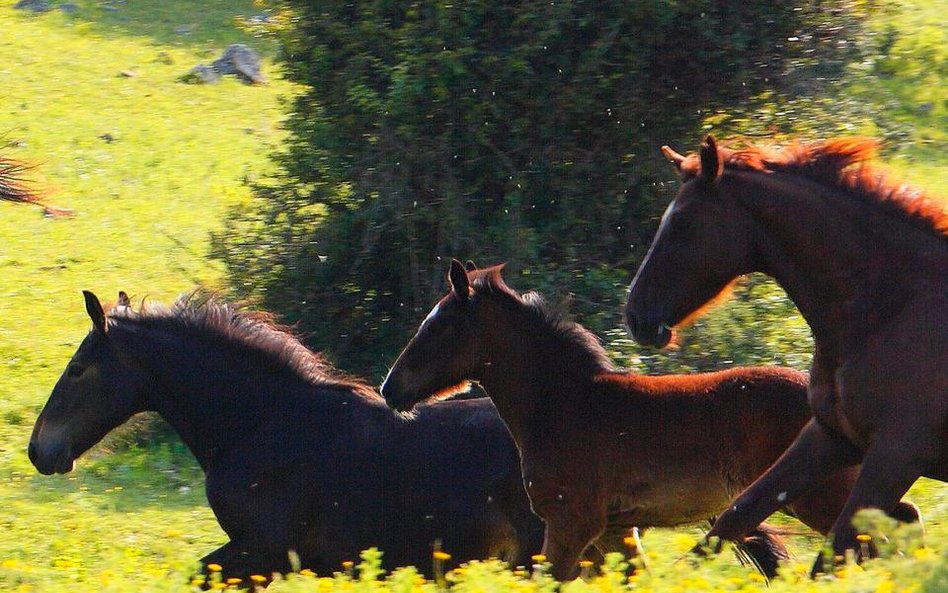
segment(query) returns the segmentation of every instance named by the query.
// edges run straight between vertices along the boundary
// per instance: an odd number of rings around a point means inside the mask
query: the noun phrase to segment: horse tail
[[[24,175],[33,166],[20,161],[0,155],[0,200],[21,203],[34,204],[43,208],[45,215],[53,217],[72,216],[72,211],[68,209],[47,205],[28,185]],[[5,148],[0,145],[0,149]]]
[[[754,566],[768,579],[776,577],[779,562],[788,560],[792,557],[781,537],[781,531],[777,528],[766,523],[761,524],[735,543],[735,551],[742,564],[750,564]]]

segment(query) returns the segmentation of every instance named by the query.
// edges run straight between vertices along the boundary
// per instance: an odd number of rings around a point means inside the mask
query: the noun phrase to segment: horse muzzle
[[[635,341],[642,345],[658,348],[663,348],[668,345],[672,338],[673,333],[670,327],[664,323],[647,322],[640,319],[627,311],[626,318],[627,325],[630,332]]]
[[[396,375],[390,372],[383,382],[379,391],[389,407],[394,410],[401,412],[408,412],[412,410],[419,399],[412,396],[411,390],[405,388],[404,381],[398,378],[402,375]]]
[[[28,446],[28,456],[31,462],[41,474],[45,475],[60,474],[64,474],[73,470],[75,465],[75,457],[72,455],[69,447],[62,444],[50,446],[45,446],[36,442],[31,440]]]
[[[380,392],[389,407],[394,410],[401,412],[409,412],[414,408],[416,401],[403,392],[398,392],[389,387],[387,389],[387,383],[381,387]]]

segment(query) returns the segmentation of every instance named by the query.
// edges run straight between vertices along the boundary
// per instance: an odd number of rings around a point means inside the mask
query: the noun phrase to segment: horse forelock
[[[495,266],[488,268],[476,270],[470,273],[471,283],[476,293],[501,304],[509,310],[525,313],[524,318],[534,329],[538,327],[548,332],[565,352],[566,356],[579,354],[581,359],[591,367],[597,370],[613,370],[612,362],[597,336],[580,324],[564,318],[558,309],[552,305],[538,292],[532,291],[520,294],[506,284],[501,274],[503,266]]]
[[[861,137],[841,137],[810,143],[794,142],[784,147],[751,145],[738,148],[722,146],[719,151],[726,170],[743,170],[795,174],[839,190],[869,205],[878,207],[915,225],[948,238],[948,213],[922,191],[901,182],[872,164],[878,153],[879,143],[876,139]],[[691,154],[679,165],[683,180],[689,180],[700,173],[699,155]]]
[[[263,311],[255,311],[224,301],[215,294],[197,291],[183,296],[170,306],[142,300],[137,310],[127,306],[111,306],[107,308],[109,326],[136,325],[142,327],[179,333],[199,334],[212,340],[242,348],[267,361],[284,367],[317,386],[337,390],[350,390],[367,399],[382,400],[373,388],[362,381],[336,369],[325,360],[323,356],[307,348],[288,326],[277,323],[275,314]]]

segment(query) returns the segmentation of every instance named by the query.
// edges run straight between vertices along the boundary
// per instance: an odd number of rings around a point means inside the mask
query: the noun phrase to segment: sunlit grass
[[[26,458],[25,449],[31,425],[61,370],[89,327],[80,291],[87,288],[110,300],[121,290],[166,301],[202,283],[219,284],[222,270],[207,258],[208,232],[215,227],[226,208],[249,195],[243,180],[268,171],[267,155],[282,139],[280,98],[293,92],[270,63],[266,64],[269,85],[251,87],[229,78],[208,86],[184,85],[176,79],[194,65],[214,58],[232,41],[243,41],[271,56],[270,43],[251,38],[234,27],[233,16],[259,10],[250,2],[78,2],[79,12],[71,16],[58,11],[34,15],[12,10],[14,0],[0,0],[0,130],[9,156],[36,164],[29,176],[48,202],[75,210],[73,218],[47,219],[38,208],[0,202],[0,583],[0,590],[180,590],[200,557],[225,541],[204,499],[201,473],[183,448],[150,448],[84,460],[76,473],[66,477],[39,477]],[[188,36],[174,33],[175,22],[196,25]]]

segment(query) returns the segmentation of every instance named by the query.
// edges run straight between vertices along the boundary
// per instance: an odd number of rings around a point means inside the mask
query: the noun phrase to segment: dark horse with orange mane
[[[832,530],[834,552],[857,548],[852,516],[861,508],[874,507],[893,513],[906,491],[921,476],[948,481],[948,216],[916,190],[893,184],[864,164],[874,154],[875,142],[863,139],[840,139],[779,149],[751,148],[740,150],[721,148],[708,136],[698,155],[684,157],[664,146],[663,151],[681,172],[683,187],[666,212],[650,250],[631,285],[625,312],[629,329],[639,342],[661,347],[669,341],[672,329],[717,295],[738,276],[758,270],[775,278],[796,304],[812,329],[815,343],[808,398],[815,415],[772,469],[741,494],[718,520],[709,534],[732,540],[747,532],[785,503],[807,495],[826,475],[861,463],[859,477]],[[818,558],[813,571],[823,569],[823,558]]]
[[[533,293],[520,296],[503,282],[500,266],[478,271],[453,260],[449,274],[450,292],[438,302],[393,366],[380,390],[391,407],[408,411],[422,400],[447,396],[465,388],[468,381],[478,381],[493,400],[519,447],[523,477],[534,510],[547,523],[543,551],[553,565],[553,575],[560,581],[574,574],[576,561],[592,540],[638,527],[668,527],[708,520],[725,509],[730,498],[768,469],[810,419],[804,374],[779,367],[742,368],[710,374],[647,376],[616,371],[596,337],[580,325],[560,319]],[[849,494],[856,472],[844,468],[825,479],[821,490],[782,506],[817,531],[826,534]],[[763,572],[772,575],[785,550],[775,535],[762,528],[747,549]]]
[[[516,448],[492,404],[487,399],[446,402],[421,408],[417,422],[407,422],[390,411],[380,397],[364,383],[341,375],[264,314],[241,311],[217,301],[191,297],[169,308],[153,305],[134,313],[125,295],[107,316],[95,296],[86,292],[86,305],[94,326],[69,363],[36,423],[29,446],[30,461],[44,474],[69,472],[76,458],[137,411],[155,410],[177,431],[205,472],[207,500],[230,541],[201,560],[222,565],[225,579],[289,571],[288,550],[296,551],[303,567],[327,574],[372,545],[383,549],[386,568],[413,564],[421,569],[431,566],[432,542],[439,539],[456,561],[495,556],[526,565],[542,541],[542,524],[531,512],[521,479]]]

